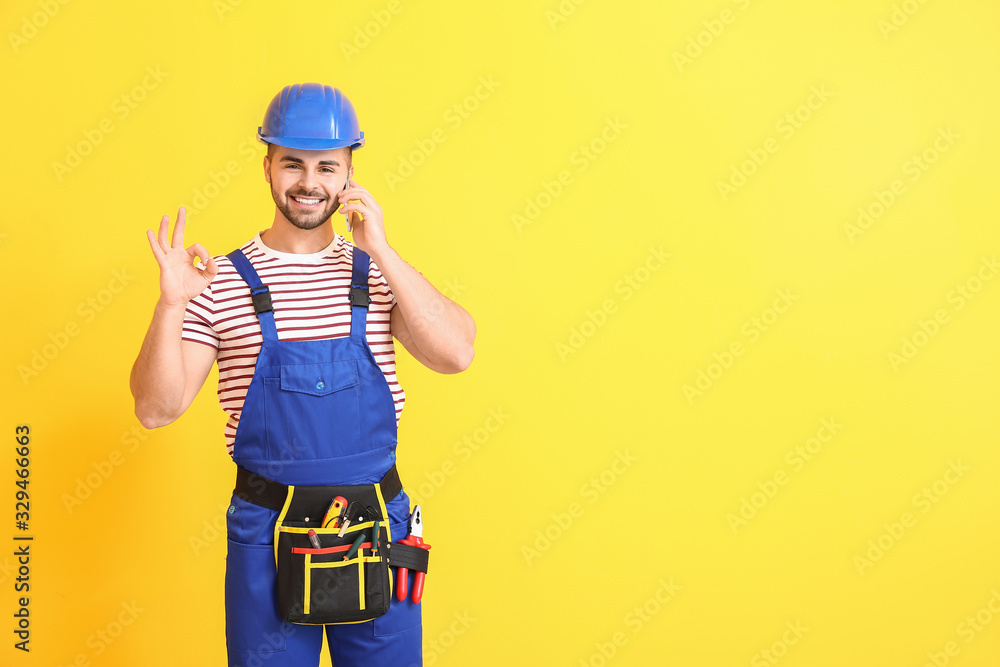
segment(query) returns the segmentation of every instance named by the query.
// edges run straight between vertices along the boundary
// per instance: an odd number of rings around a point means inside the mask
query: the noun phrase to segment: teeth
[[[319,203],[322,200],[318,198],[310,198],[292,197],[297,201],[303,204],[310,205]]]

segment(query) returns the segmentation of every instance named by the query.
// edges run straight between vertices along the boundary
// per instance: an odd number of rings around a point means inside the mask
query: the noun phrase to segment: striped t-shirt
[[[278,340],[314,340],[350,336],[351,311],[348,296],[352,273],[353,246],[339,233],[326,249],[313,255],[278,252],[265,246],[259,234],[241,248],[271,293]],[[222,408],[229,416],[224,432],[228,452],[232,455],[234,439],[246,393],[253,375],[262,339],[247,283],[239,276],[230,259],[217,255],[218,274],[205,290],[188,303],[181,339],[207,345],[216,349],[219,374],[218,396]],[[371,302],[368,311],[366,332],[369,345],[393,395],[397,424],[403,408],[405,395],[396,378],[394,348],[390,327],[390,312],[396,302],[388,284],[373,261],[369,270],[369,291]]]

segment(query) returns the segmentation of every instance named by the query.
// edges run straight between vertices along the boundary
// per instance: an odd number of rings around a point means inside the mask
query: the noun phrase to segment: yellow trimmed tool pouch
[[[385,503],[378,485],[349,485],[351,486],[301,487],[290,486],[275,528],[275,550],[279,608],[282,618],[288,622],[304,624],[330,624],[365,622],[388,612],[392,593],[392,581],[389,568],[389,547],[391,536]],[[341,537],[331,521],[327,527],[322,526],[323,516],[337,494],[347,498],[353,519]]]

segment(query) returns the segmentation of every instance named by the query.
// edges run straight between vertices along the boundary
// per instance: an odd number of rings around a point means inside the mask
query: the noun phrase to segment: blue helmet
[[[263,142],[291,148],[310,150],[325,150],[349,146],[353,151],[365,145],[364,133],[359,130],[359,125],[353,105],[339,89],[316,83],[306,83],[286,86],[271,101],[266,111],[262,126],[258,128],[258,138]]]

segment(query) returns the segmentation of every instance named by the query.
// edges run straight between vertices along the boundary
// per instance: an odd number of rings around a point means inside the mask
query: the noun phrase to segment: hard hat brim
[[[260,126],[257,135],[262,142],[290,148],[305,150],[328,150],[350,146],[352,150],[357,150],[365,145],[364,131],[360,133],[360,137],[355,141],[334,140],[327,138],[289,137],[276,137],[264,135]]]

